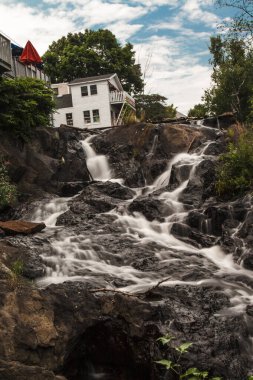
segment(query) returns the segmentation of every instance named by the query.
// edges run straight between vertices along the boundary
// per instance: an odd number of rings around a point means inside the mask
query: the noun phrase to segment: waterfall
[[[153,286],[165,276],[162,269],[166,267],[170,278],[164,285],[171,286],[178,284],[194,286],[199,286],[204,284],[224,286],[231,299],[231,313],[237,312],[246,308],[253,301],[253,295],[248,285],[251,280],[252,272],[244,269],[233,261],[232,255],[226,255],[218,245],[207,248],[200,248],[192,245],[190,241],[181,241],[170,232],[174,222],[183,222],[189,212],[181,201],[183,192],[195,175],[195,170],[202,160],[211,158],[205,154],[209,142],[204,144],[193,153],[181,153],[173,157],[168,163],[166,170],[155,180],[146,193],[143,189],[135,189],[136,194],[132,200],[121,200],[117,207],[106,213],[96,215],[96,221],[101,220],[98,225],[91,220],[79,228],[74,227],[52,228],[48,230],[52,233],[47,237],[52,248],[40,254],[47,268],[47,276],[36,282],[41,286],[66,281],[91,281],[94,287],[114,287],[129,292],[142,292]],[[87,165],[94,179],[114,182],[107,158],[103,155],[97,155],[91,145],[92,137],[88,137],[82,144],[87,156]],[[128,205],[142,194],[146,194],[147,199],[157,199],[168,211],[162,220],[149,221],[141,213],[128,211]],[[71,198],[58,198],[42,204],[34,216],[34,220],[39,221],[44,220],[47,225],[53,227],[58,216],[69,209],[68,204]],[[179,174],[177,187],[172,190],[166,188],[170,182],[172,167],[179,168],[186,165],[190,168],[182,178]],[[148,271],[132,263],[139,260],[144,256],[157,262],[156,270],[151,266]],[[199,272],[201,273],[200,279],[194,280],[184,280],[185,273]],[[210,220],[204,219],[200,228],[207,235],[210,231]],[[240,285],[233,279],[240,277]]]
[[[91,143],[90,143],[93,137],[94,136],[89,136],[89,137],[82,141],[81,142],[84,150],[86,154],[86,163],[89,171],[91,175],[94,180],[106,181],[111,179],[112,176],[108,161],[105,155],[97,155],[93,148],[91,147]]]

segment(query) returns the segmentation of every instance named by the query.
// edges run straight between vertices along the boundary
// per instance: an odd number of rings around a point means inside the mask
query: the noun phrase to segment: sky
[[[28,39],[32,42],[41,55],[45,52],[51,43],[70,32],[79,32],[87,28],[92,29],[106,28],[112,31],[121,43],[131,42],[136,52],[136,62],[142,64],[142,70],[145,74],[145,94],[158,93],[168,98],[168,104],[173,103],[181,113],[187,113],[191,107],[200,102],[205,89],[210,86],[210,79],[211,69],[209,62],[210,57],[208,47],[210,36],[217,33],[217,25],[232,15],[228,9],[219,9],[214,6],[213,0],[0,0],[0,30],[20,46],[24,46]]]

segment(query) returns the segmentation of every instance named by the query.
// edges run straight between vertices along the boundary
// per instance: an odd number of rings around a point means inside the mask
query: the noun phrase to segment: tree
[[[220,36],[215,37],[211,37],[210,51],[212,55],[211,63],[213,66],[213,70],[212,77],[213,85],[210,89],[206,90],[203,99],[209,113],[214,114],[220,114],[224,112],[230,111],[235,113],[239,121],[251,121],[251,100],[253,96],[253,77],[252,73],[253,57],[253,50],[248,47],[243,39],[224,39]]]
[[[168,106],[166,103],[167,98],[158,94],[152,94],[148,95],[139,95],[135,97],[137,117],[142,118],[144,117],[146,121],[148,121],[167,118],[176,116],[176,109],[172,104]]]
[[[199,103],[201,104],[197,104],[191,109],[190,109],[188,113],[188,117],[204,118],[208,115],[208,111],[206,106],[207,105]]]
[[[125,46],[121,46],[111,31],[102,29],[95,31],[86,29],[84,33],[70,33],[65,37],[63,37],[50,45],[43,58],[45,66],[44,67],[45,71],[51,78],[51,82],[67,82],[77,78],[83,77],[100,75],[113,73],[117,73],[122,83],[125,90],[131,93],[140,93],[143,87],[143,83],[141,70],[141,66],[135,63],[135,53],[132,46],[129,42]]]
[[[240,35],[240,38],[245,38],[246,37],[253,36],[253,0],[216,0],[216,4],[220,7],[228,7],[232,8],[236,10],[236,15],[231,20],[224,23],[223,27],[228,28],[231,35],[233,36]]]
[[[30,136],[35,127],[49,126],[51,123],[51,115],[54,110],[53,92],[44,82],[36,79],[28,78],[16,78],[14,79],[0,78],[0,128],[5,130],[26,141]]]

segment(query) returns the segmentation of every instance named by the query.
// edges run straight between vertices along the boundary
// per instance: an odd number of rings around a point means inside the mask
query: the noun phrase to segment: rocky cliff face
[[[35,235],[6,237],[0,241],[0,280],[1,284],[0,327],[0,379],[46,379],[90,380],[99,378],[103,380],[144,380],[177,379],[171,372],[167,374],[155,361],[163,358],[174,359],[175,353],[172,348],[160,345],[156,339],[169,332],[175,337],[175,345],[186,341],[194,343],[182,360],[183,368],[196,367],[228,380],[246,380],[248,374],[253,372],[251,343],[253,314],[252,299],[252,196],[248,195],[231,203],[222,202],[215,196],[214,179],[217,156],[224,148],[225,134],[220,130],[208,127],[173,124],[149,125],[141,124],[111,130],[93,137],[86,153],[88,167],[93,177],[99,173],[98,166],[108,158],[111,169],[101,181],[83,182],[81,192],[70,198],[54,198],[49,194],[45,200],[32,202],[16,210],[16,216],[44,222],[49,227]],[[73,141],[81,164],[78,139],[85,137],[70,133],[64,149],[65,155]],[[65,173],[63,182],[81,181],[78,165],[75,172]],[[17,271],[17,261],[22,263],[22,276]],[[52,185],[53,193],[59,193],[59,187]],[[91,144],[99,156],[91,154]],[[47,154],[51,157],[53,144]],[[57,148],[58,158],[63,152]],[[76,153],[70,152],[73,159]]]
[[[70,183],[87,181],[90,179],[85,162],[85,155],[80,142],[84,136],[76,129],[63,126],[57,129],[51,128],[37,128],[31,140],[26,143],[16,139],[0,130],[0,152],[1,158],[7,167],[11,180],[17,184],[19,192],[22,196],[21,200],[28,199],[31,197],[40,197],[46,193],[56,194],[60,194],[70,187]]]

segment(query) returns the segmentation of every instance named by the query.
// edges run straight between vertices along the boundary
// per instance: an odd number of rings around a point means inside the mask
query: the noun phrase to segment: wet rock
[[[155,199],[151,197],[139,197],[132,202],[131,202],[128,208],[129,212],[138,212],[144,215],[147,220],[151,221],[155,219],[162,221],[164,217],[168,216],[173,213],[173,209],[160,200],[159,199]]]
[[[33,234],[39,232],[40,232],[47,226],[43,223],[36,223],[20,220],[10,220],[12,221],[0,222],[0,228],[8,235],[25,234],[23,235]]]
[[[5,237],[5,233],[3,229],[0,228],[0,238],[1,238]]]
[[[244,254],[243,254],[241,258],[243,265],[246,269],[253,270],[253,253],[248,252]]]
[[[212,117],[206,118],[203,120],[203,125],[205,126],[214,127],[212,128],[226,129],[231,126],[231,125],[236,123],[236,120],[234,115],[235,114],[227,112],[229,113],[225,113],[216,117]]]
[[[173,223],[171,230],[171,233],[175,236],[180,240],[182,240],[189,244],[191,244],[198,247],[210,247],[216,244],[217,242],[217,238],[213,236],[205,234],[191,228],[185,224],[181,223]]]
[[[78,181],[76,182],[71,182],[63,183],[61,187],[60,185],[60,189],[59,191],[61,196],[66,197],[71,197],[75,195],[82,190],[84,190],[82,189],[90,183],[88,182],[84,182]]]
[[[76,225],[84,221],[94,217],[97,214],[104,213],[110,211],[120,204],[123,200],[132,199],[135,193],[128,188],[123,186],[118,183],[108,182],[94,182],[87,185],[84,189],[81,194],[74,198],[69,202],[69,211],[61,215],[57,220],[57,225]]]

